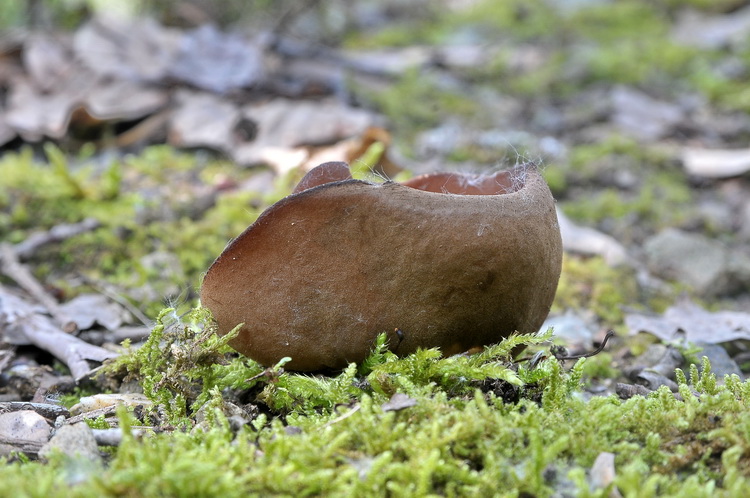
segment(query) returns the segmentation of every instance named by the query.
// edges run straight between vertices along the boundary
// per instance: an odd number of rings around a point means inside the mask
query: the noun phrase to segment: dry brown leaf
[[[72,114],[75,109],[80,107],[93,85],[92,78],[88,72],[79,70],[70,73],[63,83],[55,88],[53,92],[45,92],[39,89],[27,78],[22,78],[15,81],[10,91],[8,111],[5,117],[7,125],[16,131],[24,140],[33,142],[41,140],[45,136],[53,138],[62,138],[65,134]]]
[[[418,405],[418,400],[412,398],[405,394],[401,393],[395,393],[390,399],[389,401],[382,404],[381,407],[384,412],[391,411],[399,411],[411,407]]]
[[[98,324],[110,331],[117,330],[122,324],[132,320],[131,315],[120,305],[112,301],[100,294],[82,294],[59,306],[78,326],[79,330],[84,330],[89,329]]]
[[[291,168],[299,166],[308,158],[308,152],[299,146],[331,144],[363,133],[375,120],[375,115],[362,109],[350,107],[334,99],[328,99],[320,101],[296,101],[279,98],[260,104],[246,106],[243,110],[244,117],[257,125],[257,135],[252,142],[240,144],[233,150],[232,155],[237,163],[246,164],[266,163],[283,173]]]

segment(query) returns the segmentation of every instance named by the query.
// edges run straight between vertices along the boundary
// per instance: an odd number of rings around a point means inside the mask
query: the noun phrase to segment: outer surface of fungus
[[[446,355],[497,342],[515,331],[526,333],[536,331],[546,318],[555,293],[561,269],[562,247],[553,198],[546,184],[534,166],[519,167],[488,176],[449,174],[423,175],[403,184],[389,182],[377,185],[352,179],[344,163],[326,163],[309,172],[292,194],[267,209],[248,229],[232,241],[207,272],[201,291],[202,304],[211,310],[223,335],[242,322],[241,334],[230,343],[236,350],[268,366],[289,355],[288,369],[307,371],[339,367],[365,359],[378,333],[388,332],[392,350],[403,356],[419,348],[440,347]]]

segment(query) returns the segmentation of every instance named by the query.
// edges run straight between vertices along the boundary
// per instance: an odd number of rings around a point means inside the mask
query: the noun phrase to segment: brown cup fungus
[[[273,365],[284,357],[293,358],[285,367],[300,371],[335,369],[366,358],[378,334],[387,333],[391,350],[402,356],[421,348],[439,347],[446,356],[497,342],[515,332],[530,333],[539,329],[549,312],[561,271],[562,245],[552,194],[535,166],[522,166],[490,175],[439,173],[420,176],[403,183],[372,184],[352,178],[346,163],[325,163],[310,171],[291,195],[268,208],[251,226],[231,242],[206,273],[201,292],[201,303],[211,310],[222,336],[243,323],[239,335],[230,342],[233,348],[265,365]]]

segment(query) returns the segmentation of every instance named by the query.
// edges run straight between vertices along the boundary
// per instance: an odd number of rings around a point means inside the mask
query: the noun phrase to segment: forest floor
[[[128,20],[86,14],[66,30],[7,28],[0,42],[0,456],[0,479],[27,496],[270,495],[739,496],[750,482],[750,383],[750,148],[750,7],[736,1],[395,2],[285,3],[215,27],[209,11],[178,9]],[[564,253],[562,273],[550,316],[539,332],[515,337],[477,354],[443,358],[433,349],[397,359],[381,340],[366,362],[329,374],[294,374],[277,365],[267,369],[228,348],[197,299],[202,277],[223,248],[269,206],[288,195],[309,168],[329,160],[347,161],[358,177],[378,182],[437,171],[489,173],[524,163],[538,166],[557,201]],[[510,352],[518,343],[528,347],[517,359]]]

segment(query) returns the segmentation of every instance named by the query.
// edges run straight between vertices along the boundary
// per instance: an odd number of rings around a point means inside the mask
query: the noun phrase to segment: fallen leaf
[[[30,36],[24,44],[22,55],[25,68],[36,87],[46,92],[52,90],[63,82],[73,67],[74,63],[70,47],[66,41],[43,34],[35,34]]]
[[[15,80],[11,87],[7,113],[5,117],[6,124],[16,131],[24,140],[32,142],[39,141],[45,136],[53,138],[61,138],[65,135],[73,111],[80,106],[93,85],[91,74],[84,70],[72,72],[67,79],[52,92],[45,92],[34,85],[32,81],[24,77]]]
[[[231,155],[238,164],[248,165],[262,163],[268,164],[281,174],[301,165],[309,157],[309,152],[299,148],[303,146],[332,144],[361,134],[377,120],[375,115],[365,110],[348,106],[335,99],[328,99],[320,101],[296,101],[279,98],[263,103],[246,106],[242,111],[243,117],[256,125],[257,134],[252,141],[238,144],[233,150]]]
[[[132,120],[146,116],[164,107],[169,102],[169,97],[166,91],[140,83],[128,80],[113,80],[105,79],[100,81],[89,91],[85,101],[86,108],[91,115],[100,120]],[[127,94],[127,98],[122,97]]]
[[[226,152],[231,151],[233,131],[240,118],[240,112],[234,105],[220,97],[211,94],[186,91],[179,91],[176,97],[177,105],[169,121],[169,141],[172,145],[184,147],[211,147]]]
[[[318,101],[296,101],[280,98],[261,104],[246,106],[243,110],[245,117],[257,124],[258,132],[254,144],[293,147],[304,145],[318,145],[334,143],[346,138],[361,134],[373,123],[374,117],[372,113],[363,109],[348,106],[335,99],[329,99]]]
[[[395,393],[388,402],[382,404],[381,407],[384,412],[393,411],[399,411],[407,408],[412,407],[418,404],[417,400],[410,397],[404,394],[400,393]]]
[[[80,330],[86,330],[91,328],[98,324],[110,331],[115,331],[125,322],[129,322],[132,318],[129,313],[120,305],[108,299],[104,296],[100,294],[82,294],[59,306],[77,325]]]
[[[262,52],[258,45],[237,34],[225,34],[211,25],[205,25],[183,35],[180,44],[180,48],[175,61],[168,69],[171,75],[196,87],[218,93],[225,93],[233,89],[250,87],[262,79],[264,72]]]
[[[654,335],[667,342],[683,337],[690,342],[702,342],[712,344],[741,340],[750,340],[750,313],[728,311],[710,312],[705,310],[688,300],[684,299],[667,309],[663,315],[659,317],[636,314],[628,314],[624,319],[631,335],[644,332]]]
[[[158,82],[162,80],[168,75],[179,49],[183,34],[179,30],[165,28],[153,20],[145,18],[129,20],[113,17],[100,16],[90,21],[77,31],[74,38],[74,49],[77,56],[89,68],[98,74],[136,81]]]

